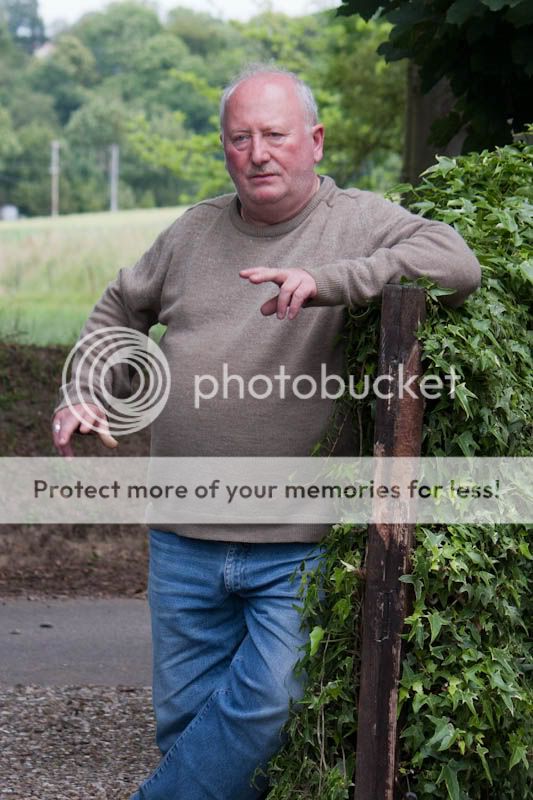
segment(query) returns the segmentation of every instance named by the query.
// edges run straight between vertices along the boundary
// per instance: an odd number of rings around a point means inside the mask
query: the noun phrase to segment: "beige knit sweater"
[[[343,305],[363,305],[379,296],[384,284],[425,275],[437,283],[457,290],[449,302],[460,304],[479,284],[480,268],[473,254],[452,227],[418,217],[374,194],[353,189],[340,190],[329,176],[322,179],[319,191],[296,217],[276,225],[257,227],[242,220],[236,195],[217,197],[193,206],[164,231],[134,267],[121,270],[115,281],[108,286],[92,312],[81,335],[103,326],[122,325],[146,332],[158,321],[167,327],[161,345],[171,367],[172,385],[168,403],[152,425],[152,456],[306,456],[327,428],[333,401],[315,396],[302,400],[291,391],[292,379],[305,373],[320,381],[321,365],[326,364],[328,373],[342,374],[342,356],[337,339],[343,323]],[[259,305],[277,293],[273,283],[254,286],[239,277],[239,270],[254,266],[305,268],[316,278],[318,297],[292,321],[261,316]],[[260,542],[317,541],[328,531],[326,526],[301,525],[229,526],[181,526],[176,524],[164,528],[199,538]],[[242,377],[246,388],[255,375],[270,376],[276,389],[264,400],[240,393],[238,380],[229,383],[226,399],[220,390],[212,399],[198,401],[198,376],[211,375],[222,383],[223,370]],[[291,377],[280,397],[280,370]],[[260,377],[252,386],[261,395],[267,384]],[[311,384],[299,383],[300,393],[306,393]]]

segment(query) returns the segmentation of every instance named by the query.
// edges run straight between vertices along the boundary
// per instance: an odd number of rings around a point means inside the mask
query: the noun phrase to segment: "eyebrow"
[[[260,132],[266,132],[276,130],[287,133],[292,129],[288,126],[286,126],[281,124],[270,124],[260,128]],[[251,133],[253,129],[249,128],[239,128],[231,129],[230,127],[229,132],[230,135],[234,135],[242,133]]]

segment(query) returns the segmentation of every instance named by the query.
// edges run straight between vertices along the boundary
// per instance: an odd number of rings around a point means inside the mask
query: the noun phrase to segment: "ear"
[[[324,126],[321,124],[316,124],[312,129],[313,144],[314,158],[314,163],[320,162],[323,156],[324,134]]]

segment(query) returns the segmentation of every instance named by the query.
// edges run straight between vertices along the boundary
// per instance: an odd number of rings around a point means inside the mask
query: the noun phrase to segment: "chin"
[[[284,195],[278,191],[271,189],[264,188],[248,195],[249,203],[254,204],[277,203],[282,199]]]

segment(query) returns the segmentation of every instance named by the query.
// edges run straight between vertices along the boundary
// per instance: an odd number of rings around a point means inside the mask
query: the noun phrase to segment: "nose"
[[[270,155],[268,150],[267,143],[261,135],[257,136],[253,136],[252,139],[251,160],[256,165],[261,165],[268,162],[270,159]]]

